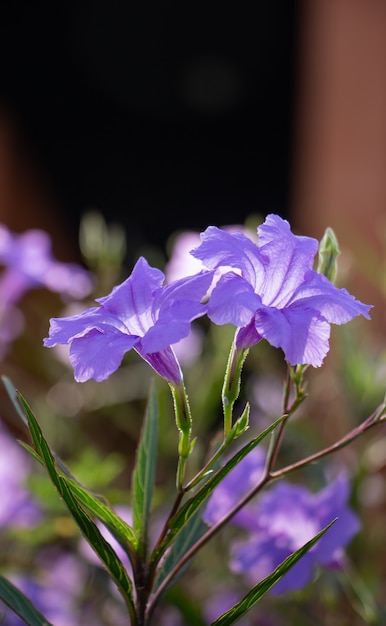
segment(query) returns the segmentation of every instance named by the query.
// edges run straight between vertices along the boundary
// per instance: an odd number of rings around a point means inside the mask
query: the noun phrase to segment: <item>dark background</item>
[[[108,220],[122,222],[133,249],[145,243],[161,245],[176,228],[204,229],[208,225],[242,222],[248,214],[276,212],[287,217],[289,206],[293,120],[296,91],[296,46],[299,17],[296,2],[273,0],[269,2],[147,1],[136,2],[81,0],[63,3],[2,2],[1,9],[0,49],[2,62],[1,105],[15,115],[28,145],[48,176],[54,190],[59,221],[64,217],[77,230],[81,213],[90,208],[100,209]]]

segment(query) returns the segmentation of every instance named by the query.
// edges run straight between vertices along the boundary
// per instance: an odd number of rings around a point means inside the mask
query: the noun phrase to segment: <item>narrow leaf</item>
[[[336,518],[328,526],[323,529],[313,538],[282,562],[271,574],[261,581],[254,587],[249,592],[242,600],[212,623],[211,626],[229,626],[235,623],[242,617],[287,573],[304,554],[310,550],[313,546],[328,530],[336,522]]]
[[[1,379],[12,402],[16,411],[23,422],[28,427],[28,422],[19,401],[16,389],[15,388],[9,378],[3,375]]]
[[[0,575],[0,599],[29,626],[53,626],[33,605],[29,599],[9,581],[7,579]]]
[[[40,455],[46,467],[52,481],[85,538],[96,553],[110,574],[120,591],[132,616],[135,614],[132,596],[132,583],[122,563],[111,546],[104,538],[96,525],[80,505],[72,493],[66,478],[60,475],[57,470],[57,463],[30,408],[20,393],[17,394],[27,417],[30,430],[36,450]]]
[[[148,526],[154,489],[158,431],[158,410],[155,390],[153,384],[150,390],[148,404],[141,437],[137,451],[136,462],[132,479],[132,497],[133,519],[134,529],[139,539],[142,551],[147,543]]]
[[[76,480],[60,458],[51,451],[59,469],[57,473],[63,477],[72,493],[80,504],[92,515],[104,524],[128,555],[131,560],[135,552],[138,542],[133,530],[130,525],[120,518],[108,505],[103,497],[92,493],[84,487]],[[30,454],[44,466],[44,461],[35,450],[23,442],[19,442]]]
[[[179,534],[177,538],[173,543],[168,553],[165,558],[157,580],[156,587],[157,588],[182,557],[200,538],[208,529],[208,526],[202,521],[202,511],[200,508],[191,518]],[[184,568],[178,573],[178,577],[184,572],[186,568]],[[174,579],[173,584],[175,583],[176,579]]]
[[[242,448],[221,468],[209,477],[205,484],[198,489],[195,493],[180,509],[172,519],[169,525],[169,531],[164,540],[153,554],[152,558],[156,563],[176,536],[187,523],[192,516],[229,472],[271,432],[281,423],[286,416],[282,416],[258,435],[258,436],[249,442]]]

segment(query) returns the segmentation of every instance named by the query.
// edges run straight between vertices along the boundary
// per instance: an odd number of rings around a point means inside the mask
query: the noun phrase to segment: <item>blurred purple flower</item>
[[[91,292],[93,284],[91,274],[76,264],[59,262],[53,258],[51,247],[51,241],[48,234],[40,230],[30,230],[20,235],[11,233],[4,225],[0,225],[0,263],[5,269],[0,280],[0,291],[3,302],[12,303],[19,301],[26,291],[35,288],[44,287],[50,290],[72,298],[82,298]]]
[[[308,364],[320,367],[329,347],[330,323],[342,324],[359,315],[369,318],[369,306],[357,301],[344,289],[338,289],[322,275],[312,269],[318,246],[317,240],[307,237],[293,235],[288,222],[276,215],[268,215],[264,224],[258,227],[258,245],[241,233],[230,233],[212,226],[201,234],[201,245],[192,251],[194,257],[201,260],[206,268],[216,270],[223,266],[234,268],[219,279],[211,295],[208,310],[209,317],[217,324],[231,323],[239,328],[236,342],[239,349],[249,348],[263,338],[274,346],[282,348],[289,364]]]
[[[13,438],[8,435],[0,421],[0,527],[8,526],[19,527],[27,527],[35,524],[39,522],[41,518],[41,512],[40,508],[31,495],[25,484],[30,472],[30,460],[28,454]]]
[[[211,624],[223,614],[229,610],[242,599],[243,595],[240,591],[235,589],[222,587],[218,592],[214,592],[206,603],[204,609],[205,620],[207,624]],[[250,615],[246,615],[238,621],[239,626],[253,626]]]
[[[3,268],[0,278],[0,357],[5,354],[13,340],[17,338],[22,332],[24,327],[24,318],[20,310],[15,306],[27,291],[37,288],[45,288],[51,291],[60,293],[64,298],[82,298],[91,292],[93,284],[91,274],[76,264],[58,262],[54,259],[51,250],[51,242],[47,233],[39,230],[30,230],[20,235],[14,234],[4,226],[0,224],[0,264]]]
[[[334,519],[338,518],[335,523],[310,551],[306,553],[273,589],[273,593],[282,593],[303,588],[312,578],[315,566],[335,567],[339,566],[344,549],[361,528],[358,516],[348,507],[349,482],[345,476],[341,475],[318,493],[312,493],[305,488],[286,481],[281,481],[261,494],[257,500],[246,505],[231,521],[248,532],[247,538],[238,541],[232,546],[230,566],[233,572],[245,574],[253,585],[268,575],[286,558],[311,539]],[[216,489],[209,501],[203,518],[211,525],[217,521],[236,504],[240,497],[257,483],[262,474],[264,462],[264,456],[259,449],[255,449],[224,479]]]
[[[50,347],[60,344],[70,344],[70,359],[74,369],[76,381],[82,382],[93,378],[98,381],[106,379],[119,367],[125,353],[134,348],[162,377],[173,384],[179,385],[182,379],[180,367],[171,345],[189,334],[191,322],[206,313],[207,306],[200,303],[212,281],[212,272],[204,272],[163,286],[164,274],[158,269],[150,267],[145,259],[141,257],[137,262],[130,277],[105,297],[96,300],[101,306],[91,308],[78,315],[72,317],[51,319],[49,337],[45,339],[44,346]]]
[[[87,613],[87,609],[81,605],[80,598],[86,582],[86,572],[76,557],[56,551],[48,551],[50,553],[41,555],[39,559],[39,569],[32,575],[12,573],[6,576],[21,592],[25,594],[32,603],[49,621],[57,626],[72,626],[76,624],[85,623],[83,612]],[[1,605],[0,615],[4,612],[7,626],[23,626],[24,622],[7,607]],[[93,625],[101,624],[94,615],[92,621]]]

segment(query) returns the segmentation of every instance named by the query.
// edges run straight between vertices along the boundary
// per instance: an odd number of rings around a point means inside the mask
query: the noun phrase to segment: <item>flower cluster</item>
[[[269,215],[258,229],[258,244],[243,234],[210,227],[201,235],[202,243],[192,251],[192,255],[203,263],[204,269],[193,276],[188,276],[164,285],[164,275],[160,270],[150,267],[145,259],[139,258],[130,277],[107,296],[97,300],[100,306],[91,308],[77,316],[51,320],[49,337],[45,339],[45,346],[51,347],[57,344],[70,344],[70,357],[78,382],[93,378],[100,381],[111,375],[119,366],[125,353],[133,348],[165,379],[177,386],[181,381],[180,367],[171,346],[189,334],[191,321],[206,314],[216,324],[232,324],[238,328],[236,343],[238,349],[245,350],[264,338],[274,346],[282,348],[289,364],[321,365],[329,347],[330,323],[342,324],[359,315],[369,317],[369,306],[358,301],[345,290],[336,288],[327,278],[312,269],[318,245],[315,239],[294,235],[290,230],[288,222],[275,215]],[[217,270],[222,270],[222,276],[213,283]],[[203,298],[211,291],[207,303]]]
[[[282,593],[301,589],[311,580],[316,566],[340,567],[343,550],[360,529],[360,520],[348,506],[349,490],[349,482],[345,476],[340,475],[325,488],[314,494],[304,487],[283,480],[271,487],[261,495],[259,499],[247,505],[233,517],[232,523],[245,531],[247,537],[234,543],[231,552],[230,567],[233,572],[245,575],[251,583],[255,584],[264,578],[291,554],[303,545],[336,518],[336,522],[309,552],[273,588],[272,593]],[[224,516],[250,488],[257,484],[263,473],[265,461],[265,455],[260,448],[255,448],[230,473],[215,490],[208,503],[203,518],[210,524],[214,524]]]
[[[142,624],[183,623],[195,601],[188,591],[190,606],[181,607],[167,596],[164,609],[158,604],[198,552],[229,522],[240,531],[227,547],[231,572],[243,575],[225,598],[207,587],[191,591],[203,597],[196,612],[199,623],[230,624],[245,619],[247,613],[266,592],[280,593],[302,589],[314,576],[319,567],[339,568],[345,564],[344,550],[360,528],[359,518],[349,506],[349,482],[344,471],[315,493],[288,480],[288,475],[337,451],[386,418],[386,400],[360,425],[333,443],[277,469],[288,424],[306,397],[305,380],[307,366],[320,367],[328,351],[331,324],[343,324],[360,315],[369,318],[370,307],[334,285],[338,247],[331,234],[327,233],[320,244],[314,239],[293,234],[287,221],[269,214],[254,235],[242,227],[210,228],[190,238],[189,271],[180,270],[175,256],[162,272],[140,256],[129,277],[85,311],[59,318],[52,318],[44,346],[67,345],[76,381],[105,380],[119,368],[126,354],[133,349],[157,374],[169,383],[178,435],[175,489],[170,508],[162,506],[154,518],[154,507],[161,503],[162,486],[158,492],[157,450],[170,433],[160,418],[156,385],[151,387],[132,471],[130,509],[125,496],[114,510],[106,499],[87,490],[51,449],[28,403],[7,381],[6,388],[18,411],[23,410],[34,447],[32,454],[40,460],[83,536],[78,545],[79,563],[69,562],[64,566],[78,578],[86,593],[78,593],[78,586],[70,584],[58,600],[49,580],[41,579],[36,586],[28,577],[12,578],[47,615],[59,623],[125,623]],[[52,257],[48,237],[36,230],[17,237],[0,227],[0,261],[6,266],[0,288],[4,291],[3,308],[8,312],[27,289],[43,286],[70,297],[84,296],[91,287],[90,276],[78,268],[57,263]],[[211,397],[199,391],[197,382],[212,368],[208,382],[217,381],[217,349],[189,379],[196,395],[191,406],[179,359],[181,344],[192,338],[192,326],[205,334],[209,320],[215,324],[235,327],[220,397],[213,404],[215,412],[222,404],[223,430],[210,446],[204,445],[193,417],[194,412],[211,417]],[[251,347],[263,340],[282,351],[288,368],[279,413],[260,433],[231,451],[248,431],[251,407],[247,400],[241,410],[243,366]],[[0,524],[31,518],[40,511],[28,510],[23,481],[13,467],[22,464],[5,442],[3,473],[15,491],[11,498],[5,490],[7,517]],[[31,608],[17,589],[6,583],[0,593],[14,610]],[[89,603],[85,571],[94,570],[106,593]],[[226,333],[210,328],[210,338],[220,344]],[[244,595],[244,580],[253,588]],[[53,576],[61,584],[61,568]],[[314,268],[316,252],[320,261]]]

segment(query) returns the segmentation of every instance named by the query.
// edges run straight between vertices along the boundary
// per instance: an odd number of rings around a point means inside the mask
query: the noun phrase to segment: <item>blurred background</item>
[[[161,267],[166,266],[176,234],[184,230],[202,231],[210,224],[256,224],[270,211],[289,219],[295,233],[321,238],[327,225],[335,230],[342,250],[339,281],[363,301],[375,304],[372,323],[342,332],[323,369],[311,375],[313,398],[306,411],[314,421],[311,427],[300,420],[291,441],[297,452],[341,436],[374,409],[384,391],[386,260],[386,3],[382,0],[274,0],[262,3],[183,2],[70,0],[64,4],[3,0],[0,6],[0,222],[17,233],[37,226],[51,233],[55,255],[62,261],[77,261],[97,272],[99,285],[96,296],[105,295],[117,280],[126,277],[140,253]],[[51,316],[62,314],[63,305],[56,297],[39,292],[22,300],[27,329],[3,361],[3,370],[34,402],[38,414],[63,456],[71,458],[89,486],[108,490],[112,501],[120,504],[129,478],[123,460],[131,466],[147,390],[146,368],[130,354],[121,373],[102,384],[75,385],[69,366],[40,347]],[[375,435],[342,456],[354,477],[353,501],[360,511],[366,530],[352,550],[358,567],[379,602],[384,598],[384,532],[386,458]],[[207,373],[208,390],[193,401],[198,415],[206,411],[208,422],[198,421],[197,429],[204,437],[215,433],[219,416],[218,396],[229,339],[226,329],[214,329],[209,349],[187,374],[194,386]],[[265,350],[253,357],[247,372],[250,388],[268,391],[270,408],[283,374],[275,354]],[[338,616],[336,623],[326,608],[323,625],[370,623],[334,590],[328,579],[324,594]],[[96,256],[79,243],[79,230],[86,226],[103,234],[107,247]],[[164,461],[159,475],[161,503],[170,467],[174,466],[175,441],[167,438],[160,442]],[[48,539],[70,545],[77,531],[65,524],[52,503],[49,513],[58,522]],[[312,598],[302,614],[295,607],[291,623],[317,623],[316,597]],[[36,481],[35,495],[45,494],[43,482]],[[83,221],[92,210],[103,221]],[[256,403],[256,420],[268,410]],[[8,426],[16,427],[2,400]],[[93,476],[89,466],[104,468]],[[283,602],[282,613],[288,616],[288,606]],[[70,432],[78,432],[77,446]]]

